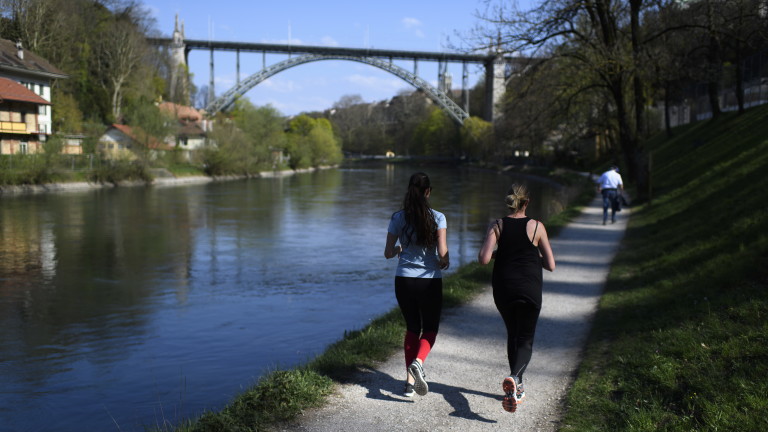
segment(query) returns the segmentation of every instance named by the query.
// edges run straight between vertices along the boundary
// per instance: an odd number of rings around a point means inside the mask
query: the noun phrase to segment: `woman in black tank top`
[[[509,215],[492,223],[489,227],[478,257],[480,264],[487,264],[495,257],[492,281],[494,301],[504,321],[507,331],[507,353],[511,374],[503,380],[502,387],[505,395],[501,406],[507,411],[514,412],[525,397],[522,378],[531,358],[535,330],[542,303],[542,268],[551,271],[555,269],[555,261],[544,225],[526,216],[526,211],[529,201],[527,189],[524,185],[514,184],[509,189],[506,199],[506,204],[510,211]]]

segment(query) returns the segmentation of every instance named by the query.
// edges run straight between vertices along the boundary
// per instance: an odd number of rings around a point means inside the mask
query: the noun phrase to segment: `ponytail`
[[[431,184],[428,176],[423,171],[412,175],[409,182],[408,188],[403,201],[403,207],[406,225],[405,231],[407,240],[415,239],[415,244],[427,247],[435,247],[437,244],[437,226],[426,196],[428,190],[431,190]]]
[[[505,201],[507,206],[511,211],[516,212],[522,209],[529,201],[529,197],[527,189],[525,185],[514,183],[509,189],[506,196]]]

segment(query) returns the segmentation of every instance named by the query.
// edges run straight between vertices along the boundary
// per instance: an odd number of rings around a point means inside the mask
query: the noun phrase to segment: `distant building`
[[[112,124],[99,139],[97,149],[104,157],[115,159],[126,159],[131,160],[137,158],[139,152],[147,152],[150,158],[155,158],[158,154],[173,149],[168,144],[148,134],[138,127],[134,128],[126,125]]]
[[[0,78],[3,78],[0,108],[0,154],[35,153],[42,151],[42,144],[52,132],[51,84],[55,80],[69,77],[44,59],[31,52],[24,50],[21,43],[0,39]],[[28,91],[23,92],[19,87]]]
[[[189,106],[181,105],[170,102],[161,102],[158,107],[160,111],[177,121],[175,134],[166,138],[165,142],[173,147],[182,151],[189,160],[192,152],[201,148],[206,145],[212,124],[212,120],[206,119],[201,111]]]

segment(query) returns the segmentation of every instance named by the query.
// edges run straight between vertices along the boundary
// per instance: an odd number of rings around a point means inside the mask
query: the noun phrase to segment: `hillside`
[[[653,152],[653,202],[634,209],[625,240],[613,266],[578,377],[570,393],[564,430],[702,431],[727,430],[768,430],[768,227],[768,105],[748,110],[745,115],[727,114],[716,121],[707,121],[676,129],[674,137],[659,136],[646,144]]]

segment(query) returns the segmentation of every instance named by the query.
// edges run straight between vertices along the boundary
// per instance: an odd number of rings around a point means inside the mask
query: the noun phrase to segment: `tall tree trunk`
[[[722,69],[720,47],[720,42],[716,35],[714,20],[714,10],[712,6],[712,0],[706,1],[707,9],[707,18],[709,37],[709,44],[707,52],[707,91],[713,120],[717,118],[722,114],[719,101],[720,85],[720,81],[722,74]]]
[[[634,67],[633,76],[634,103],[635,115],[636,135],[641,136],[645,134],[645,98],[641,74],[640,48],[639,35],[640,31],[639,18],[643,0],[630,0],[630,11],[632,54]]]
[[[670,81],[666,79],[665,84],[664,97],[665,113],[665,128],[667,137],[672,137],[673,135],[671,124],[670,104],[672,99],[670,93],[672,90],[672,86]]]
[[[744,103],[743,74],[743,60],[742,55],[741,42],[737,39],[735,52],[736,56],[735,62],[736,70],[736,95],[738,106],[738,111],[739,115],[744,114],[745,110]]]

